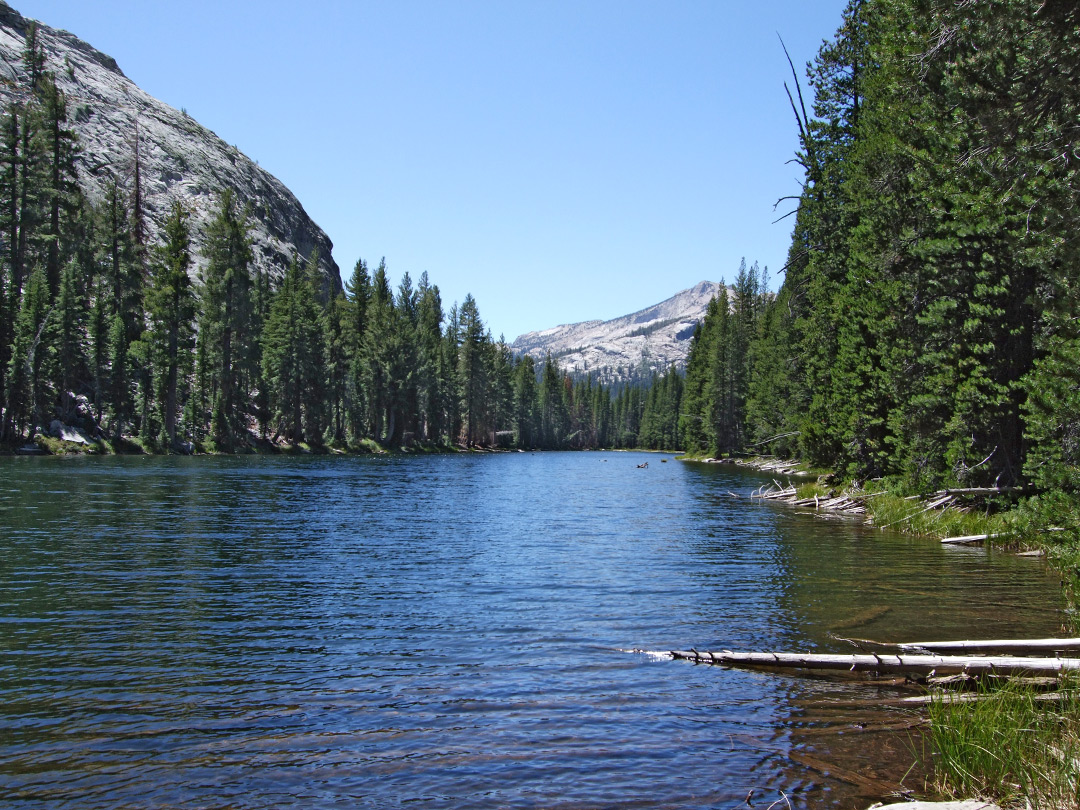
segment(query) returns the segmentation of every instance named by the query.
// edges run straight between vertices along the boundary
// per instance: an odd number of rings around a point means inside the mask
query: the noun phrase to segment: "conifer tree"
[[[462,429],[462,413],[460,408],[461,394],[461,382],[459,374],[459,353],[461,337],[461,320],[458,304],[451,305],[442,342],[441,361],[441,382],[443,421],[448,441],[459,442]]]
[[[564,449],[569,431],[569,418],[563,377],[549,353],[545,359],[541,374],[538,397],[540,446],[545,449]]]
[[[348,395],[348,412],[352,437],[358,440],[370,435],[368,428],[368,406],[365,388],[366,363],[365,359],[364,338],[367,328],[369,302],[371,297],[371,285],[366,263],[358,258],[346,287],[348,306],[345,333],[345,344],[349,360]]]
[[[292,443],[306,441],[320,444],[322,432],[322,402],[323,344],[311,268],[301,270],[298,259],[294,258],[280,288],[274,296],[263,334],[263,376],[268,386],[274,432]]]
[[[177,443],[177,422],[183,407],[180,382],[191,370],[194,339],[194,321],[196,313],[196,297],[189,275],[192,262],[188,214],[180,202],[175,202],[164,227],[165,243],[158,248],[152,269],[151,284],[147,297],[153,364],[157,371],[157,399],[164,443],[170,448]]]
[[[130,373],[129,345],[126,326],[122,314],[116,313],[111,318],[108,334],[108,361],[109,371],[106,401],[107,405],[107,415],[113,440],[122,439],[124,429],[132,419],[133,407]]]
[[[322,329],[325,341],[326,390],[328,394],[329,424],[333,444],[340,445],[346,443],[346,429],[349,406],[349,395],[348,388],[350,365],[350,351],[348,329],[350,303],[343,293],[332,296],[322,314]]]
[[[418,308],[416,332],[418,411],[420,438],[425,441],[438,441],[443,431],[442,387],[443,375],[441,367],[442,355],[442,327],[443,315],[441,299],[438,287],[430,284],[427,273],[423,272],[418,288]]]
[[[67,398],[72,394],[77,394],[83,383],[89,376],[87,345],[87,321],[86,294],[82,286],[84,270],[75,256],[66,262],[61,278],[59,292],[56,302],[56,360],[54,374],[54,388],[61,399],[61,418],[65,421],[74,416],[73,404]]]
[[[43,193],[42,231],[37,238],[44,243],[44,261],[51,294],[55,297],[59,289],[62,268],[73,251],[73,245],[66,243],[63,225],[74,216],[81,203],[81,193],[78,186],[75,163],[78,152],[76,136],[68,125],[66,98],[51,76],[47,74],[40,80],[38,97],[39,137],[43,142],[40,148],[44,155],[43,166],[47,181]]]
[[[486,346],[483,326],[476,303],[471,295],[467,295],[460,308],[460,345],[458,357],[458,372],[461,388],[460,410],[462,426],[461,441],[468,446],[483,442],[484,418],[489,381],[484,356]]]
[[[513,371],[513,421],[517,448],[530,449],[537,445],[537,427],[536,410],[538,397],[535,362],[531,356],[525,354],[518,362]]]
[[[46,377],[42,372],[53,349],[52,337],[48,332],[54,311],[50,305],[46,276],[39,264],[34,269],[28,279],[15,325],[13,342],[7,377],[7,407],[4,424],[4,436],[11,437],[28,433],[32,439],[36,428],[43,420],[42,407],[50,400]]]
[[[363,385],[368,405],[369,433],[381,442],[388,443],[395,439],[399,429],[396,422],[395,383],[391,376],[395,361],[397,318],[394,309],[394,304],[384,258],[372,277],[371,296],[367,308],[368,319],[363,337]]]
[[[250,378],[250,369],[245,368],[244,346],[251,337],[251,252],[246,213],[239,212],[232,189],[224,189],[216,216],[208,226],[205,248],[207,263],[203,275],[203,318],[200,326],[206,359],[210,366],[206,372],[212,404],[211,433],[216,444],[223,449],[232,449],[240,443],[246,432],[246,417],[249,407],[244,382]]]
[[[492,436],[492,444],[501,447],[499,434],[513,432],[513,360],[512,353],[503,336],[496,342],[492,338],[489,331],[484,338],[487,347],[488,365],[487,376],[489,383],[487,395],[488,407],[488,428]]]

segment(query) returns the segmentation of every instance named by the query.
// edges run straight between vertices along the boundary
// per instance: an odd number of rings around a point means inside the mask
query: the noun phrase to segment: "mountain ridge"
[[[306,260],[315,250],[329,290],[341,290],[340,271],[332,256],[332,241],[310,217],[294,194],[279,180],[186,113],[161,102],[130,80],[113,58],[71,33],[28,18],[0,0],[0,102],[5,106],[28,99],[29,92],[21,57],[28,25],[36,22],[48,69],[68,101],[69,125],[79,138],[80,150],[77,162],[82,190],[95,204],[103,198],[106,186],[114,177],[130,194],[137,137],[143,202],[149,241],[157,241],[174,200],[183,203],[190,213],[195,275],[206,262],[201,252],[207,226],[217,210],[219,193],[227,186],[235,191],[239,205],[248,209],[254,268],[279,281],[295,254]]]
[[[572,376],[591,374],[601,383],[621,383],[648,377],[654,372],[662,372],[673,366],[684,368],[696,325],[704,318],[709,303],[724,285],[706,280],[679,292],[667,299],[629,314],[606,320],[593,320],[561,325],[519,335],[510,346],[514,352],[542,360],[549,354],[558,361],[561,368]]]

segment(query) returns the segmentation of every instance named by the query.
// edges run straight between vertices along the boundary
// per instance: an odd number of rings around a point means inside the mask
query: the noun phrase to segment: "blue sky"
[[[72,32],[114,57],[126,75],[155,97],[187,112],[284,181],[334,242],[334,255],[346,279],[359,256],[373,268],[384,255],[395,285],[406,270],[415,281],[425,269],[442,292],[445,308],[472,292],[492,333],[508,337],[563,323],[615,317],[648,306],[704,279],[732,281],[742,257],[769,267],[778,286],[793,218],[774,224],[776,199],[799,191],[799,168],[787,163],[797,147],[795,124],[782,85],[791,78],[777,34],[781,35],[800,70],[838,26],[844,0],[763,0],[759,3],[562,0],[339,2],[92,0],[12,0],[20,13]]]

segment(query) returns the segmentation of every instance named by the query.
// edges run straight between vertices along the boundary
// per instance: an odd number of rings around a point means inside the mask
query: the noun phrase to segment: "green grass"
[[[796,485],[796,492],[798,499],[811,498],[816,496],[822,499],[828,498],[835,491],[835,487],[831,487],[819,481],[806,481]]]
[[[1080,807],[1080,681],[1074,678],[1062,684],[1063,700],[1044,702],[1033,688],[1012,684],[992,691],[986,687],[978,693],[980,700],[965,703],[949,702],[947,698],[931,703],[928,710],[931,723],[929,741],[933,749],[937,789],[944,795],[963,798],[991,797],[1004,804],[1047,810]]]
[[[908,500],[892,491],[867,497],[865,501],[871,521],[874,526],[912,534],[941,537],[952,537],[979,534],[997,534],[1004,540],[1013,534],[1006,512],[999,511],[999,505],[992,503],[987,505],[926,509],[927,503],[923,500]]]

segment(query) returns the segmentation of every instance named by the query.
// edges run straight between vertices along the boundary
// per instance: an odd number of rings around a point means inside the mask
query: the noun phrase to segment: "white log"
[[[949,704],[962,703],[973,703],[995,698],[995,694],[991,692],[984,693],[972,692],[945,692],[900,698],[898,702],[902,704],[919,704],[923,705],[935,703],[945,703]],[[1030,699],[1040,702],[1057,702],[1075,699],[1075,693],[1066,691],[1054,691],[1032,695]]]
[[[1050,638],[1046,639],[1009,639],[987,640],[967,640],[901,643],[894,645],[904,650],[924,650],[929,652],[944,653],[954,652],[959,653],[989,654],[996,653],[1026,653],[1039,654],[1080,651],[1080,638]]]
[[[1080,670],[1080,659],[995,656],[958,656],[907,654],[857,654],[853,655],[831,654],[805,654],[758,652],[724,652],[671,651],[674,658],[712,664],[857,671],[866,672],[896,672],[943,675],[961,673],[1010,675],[1024,673],[1059,673],[1065,671]]]
[[[974,535],[941,538],[941,544],[966,544],[979,543],[991,538],[1002,536],[999,534],[978,534]]]

